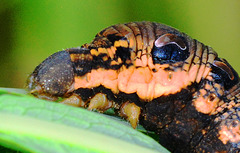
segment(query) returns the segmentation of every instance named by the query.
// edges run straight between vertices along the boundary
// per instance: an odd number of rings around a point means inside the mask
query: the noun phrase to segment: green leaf
[[[160,152],[164,153],[168,151],[158,144],[156,141],[140,132],[131,128],[126,122],[114,119],[103,114],[88,111],[84,109],[46,101],[34,98],[30,96],[21,94],[19,93],[10,93],[4,89],[0,89],[0,145],[25,152],[102,152],[117,152],[121,153],[132,152]]]

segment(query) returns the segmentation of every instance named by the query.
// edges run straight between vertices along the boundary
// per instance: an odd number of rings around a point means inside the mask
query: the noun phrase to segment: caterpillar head
[[[28,78],[27,82],[28,90],[34,95],[40,98],[51,100],[55,100],[59,97],[62,97],[73,90],[74,76],[74,70],[73,65],[71,61],[69,53],[66,51],[62,51],[55,53],[44,60],[41,64],[37,66],[33,72]]]

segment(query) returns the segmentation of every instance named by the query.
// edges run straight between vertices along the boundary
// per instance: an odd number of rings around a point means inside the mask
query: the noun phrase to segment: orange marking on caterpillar
[[[240,143],[240,126],[239,121],[235,121],[236,126],[227,126],[223,125],[221,128],[221,130],[219,132],[219,139],[224,143],[222,144],[227,144],[228,142],[235,143]]]

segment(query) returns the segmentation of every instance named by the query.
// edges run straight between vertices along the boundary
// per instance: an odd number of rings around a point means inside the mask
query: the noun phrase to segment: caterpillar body
[[[29,91],[38,98],[47,99],[53,101],[61,97],[63,98],[62,103],[86,108],[103,112],[110,108],[114,108],[118,111],[119,115],[127,119],[131,124],[134,129],[139,123],[149,130],[155,131],[159,136],[159,143],[164,146],[172,152],[240,152],[240,88],[239,77],[237,73],[225,59],[219,58],[217,54],[213,49],[177,30],[168,26],[159,23],[151,22],[132,22],[130,23],[113,25],[105,29],[98,33],[91,43],[85,44],[77,48],[71,48],[55,53],[38,65],[29,77],[27,82]]]

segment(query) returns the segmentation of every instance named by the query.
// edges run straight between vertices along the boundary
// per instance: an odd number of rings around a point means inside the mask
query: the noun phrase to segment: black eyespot
[[[182,38],[173,34],[165,34],[157,39],[155,42],[155,44],[152,50],[152,56],[154,64],[158,63],[160,64],[173,63],[186,60],[188,58],[189,54],[188,48],[186,44]]]
[[[231,88],[239,82],[239,77],[237,73],[225,59],[217,58],[216,58],[213,63],[211,67],[212,67],[212,71],[215,82],[218,83],[222,84],[226,90],[230,89]]]

